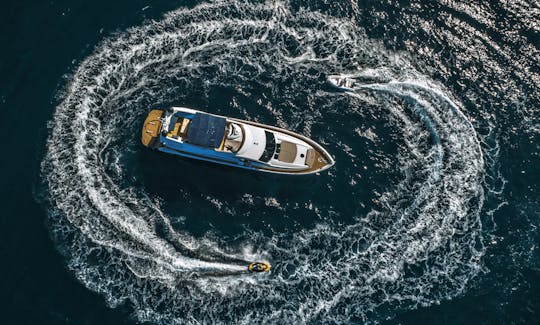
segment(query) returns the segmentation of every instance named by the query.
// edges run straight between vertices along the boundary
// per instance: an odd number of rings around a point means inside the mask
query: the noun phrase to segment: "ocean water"
[[[5,171],[1,187],[2,323],[72,323],[76,324],[171,323],[538,323],[540,319],[540,208],[539,201],[540,9],[533,2],[379,1],[229,1],[201,2],[169,1],[114,1],[3,2],[1,6],[0,100],[4,150],[0,164]],[[250,172],[166,155],[143,148],[139,139],[143,119],[150,109],[179,105],[283,127],[303,134],[322,144],[336,160],[335,166],[319,175],[291,177]],[[358,82],[353,92],[335,92],[325,81],[330,74],[344,74]],[[247,263],[263,260],[273,264],[271,273],[248,274]]]

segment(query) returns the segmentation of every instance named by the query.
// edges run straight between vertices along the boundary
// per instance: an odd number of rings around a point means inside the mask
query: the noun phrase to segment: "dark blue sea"
[[[4,0],[0,5],[0,130],[2,146],[0,200],[0,324],[166,324],[221,323],[337,324],[352,323],[539,324],[540,316],[540,8],[532,1],[236,1],[66,1]],[[144,148],[140,142],[142,122],[151,109],[185,106],[213,113],[282,127],[307,136],[323,145],[337,161],[334,167],[317,175],[287,176],[253,172],[172,156]],[[347,92],[336,91],[326,81],[330,74],[353,79],[355,88]],[[249,274],[247,264],[264,260],[273,266],[269,273]]]

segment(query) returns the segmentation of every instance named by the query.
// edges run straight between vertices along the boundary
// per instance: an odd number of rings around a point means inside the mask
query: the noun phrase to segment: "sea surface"
[[[341,323],[475,323],[540,323],[540,7],[533,1],[207,1],[5,1],[0,4],[0,130],[2,144],[0,202],[0,324],[10,324]],[[140,144],[140,130],[147,111],[174,105],[192,107],[213,113],[275,125],[301,133],[321,143],[337,161],[334,167],[317,175],[291,177],[246,171],[175,157],[149,150]],[[326,83],[327,75],[342,74],[357,82],[352,92],[338,92]],[[272,263],[269,274],[249,274],[246,266],[254,260]]]

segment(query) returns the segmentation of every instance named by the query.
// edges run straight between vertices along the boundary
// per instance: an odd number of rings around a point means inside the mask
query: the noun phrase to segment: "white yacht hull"
[[[281,128],[243,120],[211,114],[183,107],[174,107],[167,111],[154,110],[149,113],[142,130],[142,141],[144,145],[156,150],[175,155],[245,169],[280,174],[302,175],[318,173],[331,167],[335,162],[328,152],[320,145],[314,141],[302,135]],[[225,123],[225,130],[220,144],[216,143],[201,145],[195,142],[219,140],[222,123]],[[234,140],[237,134],[230,134],[233,125],[240,129],[242,142]],[[211,130],[201,130],[200,124],[207,122]],[[208,131],[213,134],[200,134]],[[213,128],[218,128],[216,133]]]

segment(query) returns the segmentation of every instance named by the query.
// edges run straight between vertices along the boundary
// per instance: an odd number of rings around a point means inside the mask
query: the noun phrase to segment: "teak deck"
[[[164,111],[160,110],[152,110],[148,115],[144,123],[142,130],[142,135],[141,140],[143,145],[152,148],[154,148],[159,141],[159,137],[161,130],[162,124],[160,119],[163,115]]]

